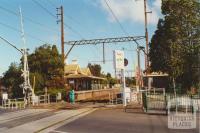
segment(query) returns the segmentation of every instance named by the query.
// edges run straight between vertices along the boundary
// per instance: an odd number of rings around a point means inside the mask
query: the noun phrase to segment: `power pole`
[[[57,8],[57,19],[59,15],[60,17],[61,18],[57,20],[57,24],[59,21],[61,24],[61,48],[62,62],[64,66],[63,67],[63,77],[62,75],[63,84],[64,86],[65,81],[64,83],[64,79],[65,71],[64,73],[65,63],[65,58],[64,45],[65,41],[64,43],[64,17],[63,6],[60,6],[60,8]]]
[[[148,33],[147,24],[148,26],[147,19],[147,14],[149,13],[153,13],[150,11],[151,12],[147,12],[147,0],[144,0],[144,8],[145,22],[145,31],[146,45],[146,49],[145,62],[145,69],[146,71],[149,67],[149,60],[148,56],[149,52],[148,41]]]
[[[57,13],[58,11],[57,15],[57,19],[59,15],[60,17],[60,18],[57,22],[57,23],[60,22],[61,24],[61,49],[62,59],[63,65],[65,63],[65,59],[64,46],[64,42],[65,44],[64,39],[64,19],[63,6],[59,7],[61,8],[57,8]]]
[[[138,67],[136,72],[138,72],[137,76],[138,80],[138,81],[136,82],[137,88],[138,86],[137,91],[140,91],[141,87],[141,72],[140,59],[140,49],[138,44],[137,46],[137,61]]]
[[[105,44],[103,42],[103,62],[105,65]]]

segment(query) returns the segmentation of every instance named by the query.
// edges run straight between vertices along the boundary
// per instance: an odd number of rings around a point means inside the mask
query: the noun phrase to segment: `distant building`
[[[104,79],[104,78],[93,76],[89,68],[80,68],[80,66],[76,63],[72,63],[74,64],[65,65],[64,73],[65,75],[65,83],[70,86],[73,87],[77,91],[92,90],[101,89],[103,88],[102,83],[102,82]]]

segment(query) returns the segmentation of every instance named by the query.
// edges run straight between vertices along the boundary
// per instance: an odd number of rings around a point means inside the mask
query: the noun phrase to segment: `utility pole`
[[[147,12],[147,0],[144,0],[144,8],[145,22],[145,31],[146,45],[146,49],[145,62],[145,69],[146,71],[149,67],[149,60],[148,56],[149,52],[148,41],[148,33],[147,24],[148,26],[147,19],[147,14],[149,13],[153,13],[150,11],[151,12]]]
[[[59,15],[60,17],[60,19],[56,21],[58,22],[56,23],[60,22],[61,24],[61,49],[62,59],[63,65],[65,62],[65,57],[64,53],[65,55],[64,50],[64,42],[65,44],[64,39],[64,19],[63,6],[59,7],[61,8],[57,8],[57,19]]]
[[[105,44],[103,42],[103,62],[105,65]]]
[[[59,21],[61,24],[61,53],[62,57],[63,69],[63,77],[62,75],[63,84],[64,86],[65,81],[64,83],[64,79],[65,71],[64,73],[65,65],[65,58],[64,45],[65,41],[64,43],[64,17],[63,6],[60,6],[60,8],[57,8],[57,19],[59,15],[60,17],[61,18],[57,20],[57,24]]]
[[[138,79],[138,81],[136,83],[138,87],[137,90],[139,92],[141,88],[141,73],[140,60],[140,49],[138,44],[137,47],[137,62],[138,66],[137,70],[138,74],[137,73]]]

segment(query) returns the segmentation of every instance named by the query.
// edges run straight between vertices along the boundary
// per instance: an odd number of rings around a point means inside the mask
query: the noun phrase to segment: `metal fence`
[[[2,102],[2,108],[5,109],[20,109],[25,108],[25,105],[24,98],[18,98],[16,99],[3,99]]]
[[[161,113],[168,114],[166,113],[170,110],[171,111],[193,112],[194,110],[199,111],[200,111],[200,95],[176,95],[176,96],[172,94],[161,94],[157,93],[150,94],[152,93],[143,92],[142,97],[143,107],[147,113]]]
[[[30,104],[26,104],[25,100],[24,99],[24,98],[7,99],[3,99],[1,103],[1,106],[0,107],[3,109],[21,109],[31,105],[36,106],[40,104],[49,104],[51,102],[56,102],[58,101],[58,97],[56,95],[55,97],[53,96],[50,97],[50,95],[42,95],[38,96],[28,97],[27,102]]]

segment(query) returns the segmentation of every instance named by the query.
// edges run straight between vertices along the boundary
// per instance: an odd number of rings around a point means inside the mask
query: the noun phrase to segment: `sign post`
[[[123,95],[123,106],[126,106],[127,105],[126,100],[126,96],[125,91],[126,87],[125,78],[125,74],[124,59],[124,52],[120,50],[114,50],[113,55],[114,53],[114,66],[115,70],[121,70],[122,80]]]

